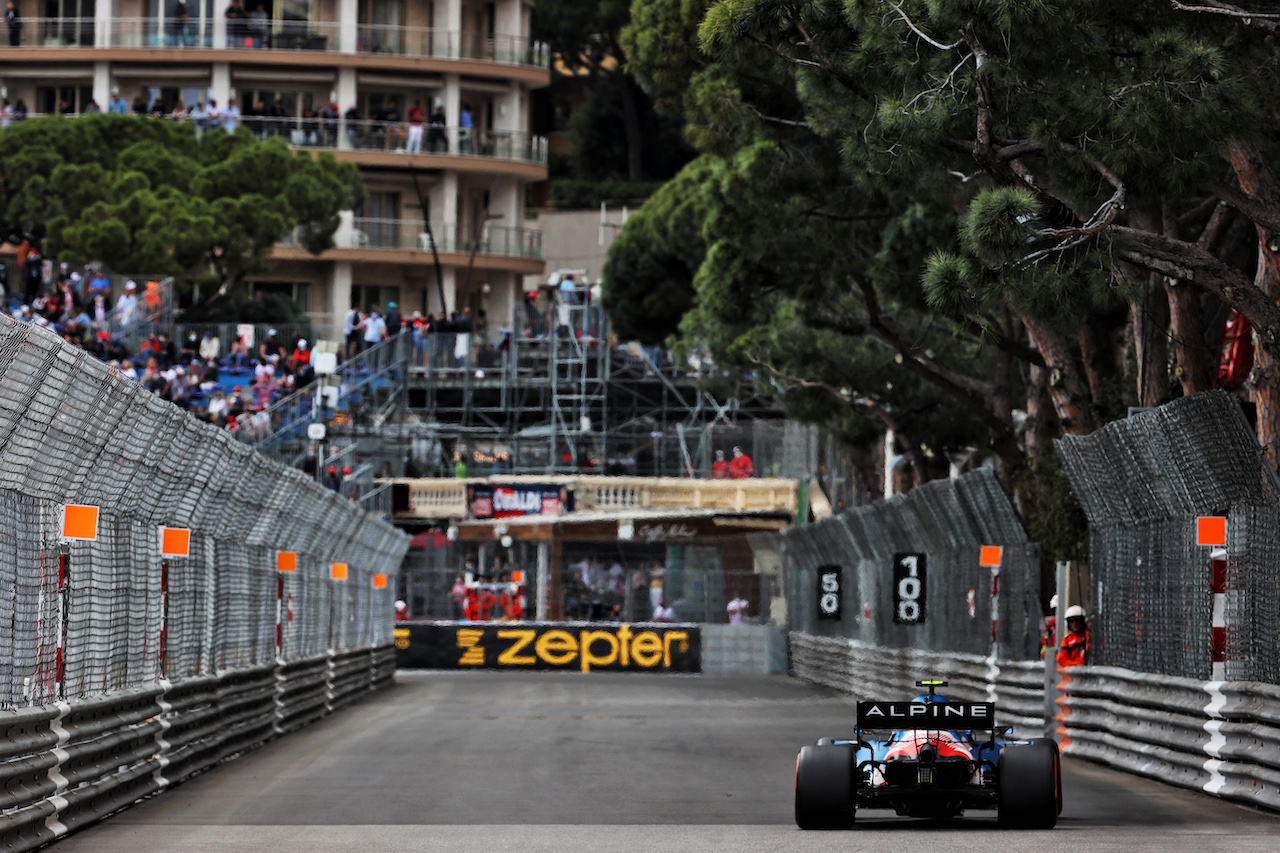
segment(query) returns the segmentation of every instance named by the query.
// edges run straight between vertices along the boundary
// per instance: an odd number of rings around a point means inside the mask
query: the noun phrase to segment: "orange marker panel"
[[[1002,546],[981,546],[980,553],[980,566],[987,567],[1000,567],[1002,559]]]
[[[387,575],[383,574],[375,574],[373,577],[373,587],[376,589],[385,589],[387,586]]]
[[[165,557],[189,557],[190,543],[190,529],[161,527],[161,555]]]
[[[281,551],[277,553],[277,570],[281,572],[292,572],[297,570],[297,552]]]
[[[1198,517],[1197,522],[1197,544],[1205,546],[1223,546],[1227,545],[1226,534],[1226,517]]]
[[[62,533],[62,538],[85,540],[96,540],[99,515],[99,508],[95,506],[69,504],[65,506]]]
[[[524,581],[524,572],[521,570],[514,570],[511,575],[512,582],[518,584],[522,584]]]
[[[347,580],[348,576],[348,564],[342,563],[335,563],[331,565],[331,580]]]

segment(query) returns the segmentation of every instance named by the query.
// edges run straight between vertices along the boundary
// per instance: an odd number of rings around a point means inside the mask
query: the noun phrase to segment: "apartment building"
[[[519,299],[523,276],[543,273],[541,233],[524,221],[526,186],[546,178],[547,141],[529,134],[531,92],[550,82],[548,50],[529,39],[532,2],[518,0],[15,0],[22,27],[0,36],[0,94],[13,104],[22,99],[31,114],[108,109],[112,101],[170,112],[180,100],[187,108],[236,105],[246,126],[259,135],[283,135],[297,148],[326,151],[361,168],[368,200],[344,219],[332,249],[317,257],[286,240],[274,250],[274,268],[254,281],[260,290],[284,293],[321,323],[338,322],[351,305],[398,302],[403,313],[471,308],[473,315],[487,314],[494,333]],[[421,131],[411,129],[407,116],[416,103],[430,117]],[[443,269],[441,289],[433,263],[433,248]]]

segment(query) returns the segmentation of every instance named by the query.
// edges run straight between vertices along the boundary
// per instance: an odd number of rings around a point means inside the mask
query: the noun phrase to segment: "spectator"
[[[455,452],[454,457],[454,475],[455,479],[467,479],[467,467],[465,459],[461,452]]]
[[[204,129],[210,130],[221,127],[221,121],[222,111],[215,99],[210,99],[207,106],[204,111],[205,112]]]
[[[208,406],[208,413],[212,422],[216,423],[220,423],[226,412],[228,407],[228,403],[225,394],[220,390],[215,390],[212,394]]]
[[[122,115],[128,114],[129,108],[127,103],[117,90],[112,96],[108,105],[108,113]]]
[[[13,0],[8,1],[5,16],[8,29],[9,43],[11,47],[19,47],[21,44],[21,36],[23,24],[16,6]]]
[[[401,126],[402,117],[395,99],[390,99],[381,114],[380,119],[384,124],[387,148],[402,152],[407,131]]]
[[[394,621],[399,622],[404,621],[408,621],[410,618],[406,602],[402,600],[397,600],[395,603]]]
[[[659,598],[658,604],[654,607],[653,618],[653,622],[672,622],[676,621],[676,616],[675,612],[672,608],[667,606],[665,596]]]
[[[724,450],[715,450],[715,460],[712,465],[711,470],[711,478],[719,480],[732,478],[730,463],[725,460],[724,454]]]
[[[447,152],[447,133],[446,129],[447,121],[443,106],[437,106],[430,119],[427,135],[428,151],[433,152]]]
[[[742,598],[740,594],[735,594],[735,597],[730,601],[726,607],[730,624],[741,624],[742,620],[748,609],[749,605],[748,601]]]
[[[204,336],[199,345],[199,355],[202,359],[209,360],[217,360],[220,356],[220,339],[214,331],[208,331]]]
[[[234,100],[227,104],[226,108],[222,113],[222,124],[224,129],[229,133],[234,133],[238,125],[241,115],[240,110]]]
[[[1087,627],[1084,608],[1079,605],[1068,606],[1065,614],[1068,630],[1056,655],[1056,660],[1058,668],[1064,668],[1087,664],[1091,649],[1089,631]]]
[[[174,45],[181,47],[188,47],[192,46],[190,35],[189,13],[185,0],[177,0],[169,18]]]
[[[25,119],[28,115],[28,109],[23,98],[18,98],[14,106],[13,112],[12,121],[16,122]]]
[[[341,491],[342,483],[342,478],[338,471],[337,467],[332,465],[327,468],[325,480],[325,487],[333,491],[337,492]]]
[[[421,152],[426,115],[420,100],[415,100],[413,106],[408,113],[409,128],[406,149],[409,153],[417,153]]]
[[[13,119],[13,109],[9,104],[7,98],[0,98],[0,128],[9,127]]]
[[[388,311],[385,317],[386,330],[388,339],[393,338],[399,335],[403,326],[403,319],[396,302],[388,302]]]
[[[43,258],[38,249],[32,248],[23,262],[23,278],[24,300],[27,304],[31,304],[39,296],[43,286]]]
[[[176,122],[181,122],[186,120],[189,116],[187,108],[183,101],[180,98],[175,105],[170,117]]]
[[[344,360],[352,358],[362,350],[363,336],[360,328],[364,320],[364,316],[358,307],[353,305],[344,318],[343,330],[345,345]]]
[[[364,119],[363,115],[358,106],[353,104],[346,112],[344,116],[349,144],[354,148],[360,148],[363,129]]]
[[[373,304],[368,315],[362,321],[359,327],[363,333],[364,346],[366,349],[387,340],[386,324],[379,311],[379,306]]]
[[[471,141],[473,126],[473,121],[471,111],[471,107],[469,103],[464,103],[460,114],[459,125],[460,150],[464,153],[469,153],[471,150]]]
[[[733,459],[729,464],[731,479],[744,479],[753,476],[753,466],[751,458],[742,452],[740,448],[736,446],[733,449]]]
[[[96,99],[91,99],[83,111],[86,114],[100,114],[102,110]]]
[[[232,0],[225,13],[227,21],[227,35],[230,47],[243,47],[247,32],[247,25],[248,15],[242,6],[240,0]]]
[[[268,13],[260,2],[247,16],[246,30],[252,43],[247,46],[260,49],[268,47],[269,29],[269,22]]]
[[[283,353],[283,349],[277,337],[277,329],[271,328],[268,332],[267,336],[259,346],[259,357],[262,363],[266,364],[272,362],[272,356],[279,356]]]

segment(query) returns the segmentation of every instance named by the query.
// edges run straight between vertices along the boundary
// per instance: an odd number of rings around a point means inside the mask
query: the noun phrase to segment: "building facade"
[[[521,0],[145,0],[15,0],[21,26],[0,37],[0,93],[12,106],[21,101],[30,114],[119,110],[172,113],[179,101],[187,110],[239,108],[239,122],[260,136],[283,135],[297,148],[325,151],[359,166],[368,192],[363,207],[345,216],[332,249],[317,257],[287,240],[275,248],[273,270],[255,278],[255,287],[289,296],[320,325],[333,329],[353,304],[385,306],[395,300],[404,314],[470,309],[474,318],[489,317],[490,335],[507,322],[526,275],[543,273],[541,232],[525,223],[525,187],[546,178],[547,141],[529,133],[531,91],[549,84],[549,51],[529,38],[532,3]],[[416,105],[427,115],[418,129],[408,119]],[[432,255],[438,255],[442,274],[438,278]]]

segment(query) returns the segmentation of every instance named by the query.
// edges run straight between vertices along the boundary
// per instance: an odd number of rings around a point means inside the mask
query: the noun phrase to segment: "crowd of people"
[[[85,350],[156,395],[192,413],[198,419],[233,431],[244,430],[267,435],[272,426],[265,412],[273,402],[314,380],[308,341],[298,335],[284,342],[274,329],[252,349],[242,340],[233,341],[226,351],[216,333],[191,334],[176,342],[158,324],[164,299],[158,283],[149,281],[141,292],[136,281],[129,280],[111,305],[112,282],[102,270],[90,265],[81,272],[61,263],[51,282],[45,282],[44,259],[37,249],[24,250],[14,281],[10,281],[8,267],[0,263],[0,281],[7,312],[15,319],[46,327],[71,344]]]

